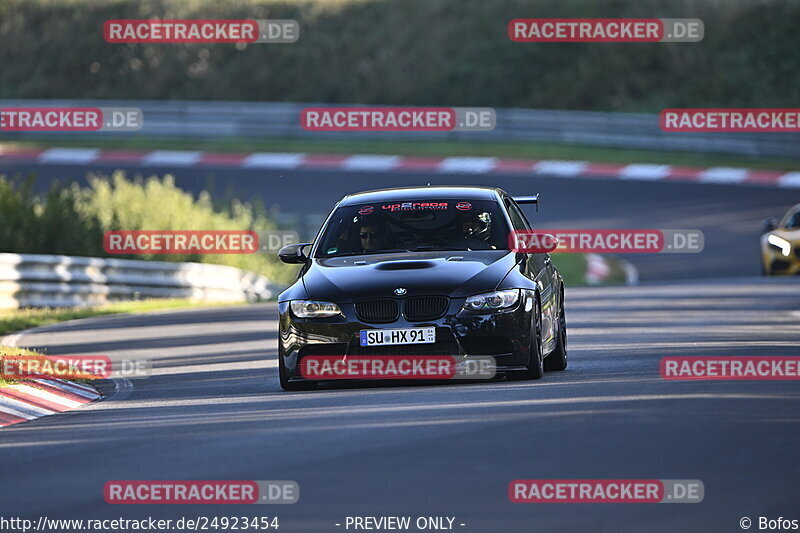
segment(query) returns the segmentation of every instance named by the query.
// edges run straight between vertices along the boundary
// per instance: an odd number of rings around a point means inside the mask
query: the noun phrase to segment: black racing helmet
[[[482,212],[478,213],[464,213],[459,216],[459,229],[462,231],[465,238],[488,241],[491,235],[491,214],[488,212]]]

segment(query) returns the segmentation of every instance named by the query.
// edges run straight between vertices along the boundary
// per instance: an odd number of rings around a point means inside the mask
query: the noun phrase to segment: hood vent
[[[387,270],[391,271],[400,270],[411,270],[433,268],[436,264],[431,261],[386,261],[375,266],[375,270]]]

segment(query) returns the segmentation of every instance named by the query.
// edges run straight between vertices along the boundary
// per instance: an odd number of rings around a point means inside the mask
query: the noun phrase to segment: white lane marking
[[[39,162],[54,163],[84,164],[94,161],[98,156],[101,150],[97,149],[61,148],[50,148],[41,153],[38,159]]]
[[[278,363],[277,359],[271,359],[256,362],[250,361],[215,363],[196,365],[179,366],[161,367],[152,369],[151,376],[160,376],[191,373],[212,372],[238,370],[250,370],[260,368],[278,368]]]
[[[282,168],[289,169],[296,168],[302,164],[305,158],[305,154],[299,153],[254,153],[242,160],[242,168]]]
[[[64,385],[68,387],[79,389],[91,393],[95,393],[96,391],[95,389],[87,385],[77,383],[59,378],[47,378],[52,382]]]
[[[586,161],[571,161],[549,160],[545,160],[539,162],[534,165],[532,170],[537,173],[548,174],[552,174],[564,177],[575,177],[583,174],[588,164]]]
[[[52,381],[59,383],[66,386],[66,387],[71,388],[82,390],[89,393],[96,394],[96,390],[89,386],[75,382],[69,381],[63,379],[53,378]]]
[[[81,407],[82,403],[66,398],[26,384],[17,384],[8,386],[10,389],[15,390],[21,393],[39,398],[61,405],[65,407],[74,408]]]
[[[619,174],[619,177],[624,179],[641,180],[658,180],[663,179],[669,175],[671,166],[667,165],[643,164],[632,164],[624,167]]]
[[[16,347],[18,341],[22,335],[21,333],[11,334],[0,339],[0,345],[3,345],[11,347]]]
[[[400,156],[378,155],[353,155],[344,160],[343,168],[347,170],[359,170],[382,171],[392,170],[398,167],[400,160]]]
[[[490,157],[447,157],[440,162],[437,169],[441,173],[473,173],[478,174],[490,172],[494,167],[496,162],[496,158]]]
[[[41,381],[44,383],[60,389],[83,397],[89,399],[96,399],[100,397],[98,393],[94,391],[87,391],[81,388],[73,387],[68,384],[63,383],[59,383],[52,380],[46,380],[42,379]]]
[[[355,419],[366,416],[386,416],[391,413],[412,414],[418,412],[423,416],[440,411],[464,412],[463,402],[446,402],[432,406],[428,404],[375,404],[302,407],[298,404],[289,408],[275,407],[264,412],[248,413],[241,411],[235,414],[229,413],[223,415],[228,419],[245,419],[252,416],[264,420],[281,420],[320,419],[326,417],[347,415]],[[564,405],[639,402],[647,401],[662,402],[666,400],[677,401],[696,400],[745,399],[781,401],[794,399],[794,395],[769,393],[757,394],[738,393],[676,393],[666,397],[661,394],[634,394],[623,396],[603,395],[562,398],[529,398],[518,400],[505,399],[501,400],[491,399],[470,404],[470,408],[475,411],[492,410],[507,411],[512,407],[533,407],[543,405]],[[208,407],[209,402],[208,398],[175,398],[165,399],[140,399],[135,406],[141,408],[199,406]],[[255,394],[250,396],[242,396],[238,395],[214,398],[214,405],[234,405],[263,404],[264,396]],[[293,398],[307,402],[325,397],[330,391],[321,391],[304,393]],[[491,384],[498,391],[505,391],[511,389],[524,389],[526,385],[510,382]],[[190,416],[181,422],[170,418],[172,423],[190,425],[198,423]],[[349,396],[349,391],[336,391]],[[417,424],[420,420],[414,420],[409,423]],[[144,420],[141,424],[153,423]],[[133,424],[129,420],[126,425]]]
[[[748,175],[748,169],[723,167],[713,167],[701,172],[698,176],[700,182],[709,183],[740,183],[747,179]]]
[[[68,414],[80,412],[121,408],[127,407],[121,400],[125,400],[133,391],[134,387],[131,381],[126,378],[111,378],[114,385],[114,390],[105,396],[102,401],[96,401],[87,403],[82,405],[79,410],[69,412]]]
[[[191,166],[197,164],[201,158],[201,152],[197,151],[183,151],[157,150],[149,153],[141,160],[141,164],[146,165],[150,165]]]

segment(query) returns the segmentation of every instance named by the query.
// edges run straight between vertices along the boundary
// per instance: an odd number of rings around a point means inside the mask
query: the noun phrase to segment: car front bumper
[[[279,355],[287,376],[293,381],[303,381],[299,368],[300,361],[307,356],[460,356],[465,358],[493,356],[498,373],[522,369],[529,361],[533,319],[533,295],[523,290],[520,300],[514,308],[506,311],[483,314],[469,313],[461,310],[465,298],[451,298],[446,313],[440,318],[431,321],[413,322],[405,319],[402,315],[395,321],[381,324],[365,322],[357,318],[354,303],[338,303],[344,316],[319,319],[299,319],[291,313],[288,301],[279,303]],[[369,347],[360,347],[360,331],[367,329],[393,329],[427,327],[436,327],[436,342],[432,344],[417,344]]]
[[[767,244],[762,244],[762,260],[765,271],[773,275],[796,275],[800,274],[800,245],[793,243],[791,252],[788,256],[784,256],[779,250]]]

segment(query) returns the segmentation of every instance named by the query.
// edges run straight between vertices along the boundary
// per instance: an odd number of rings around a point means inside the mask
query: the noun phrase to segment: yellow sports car
[[[764,233],[761,238],[762,273],[766,275],[791,275],[800,274],[800,203],[788,210],[783,218],[779,223],[775,217],[764,220]]]

